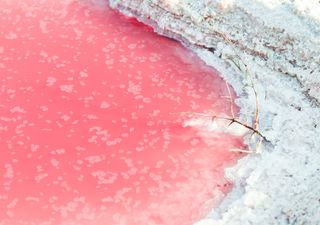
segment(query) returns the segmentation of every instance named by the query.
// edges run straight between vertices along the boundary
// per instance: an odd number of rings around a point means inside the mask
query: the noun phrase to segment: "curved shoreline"
[[[241,120],[251,123],[255,111],[254,94],[246,77],[246,67],[253,78],[255,87],[259,95],[260,117],[260,129],[272,144],[265,145],[261,154],[252,154],[240,160],[236,166],[226,171],[227,177],[235,183],[234,189],[219,207],[196,225],[223,224],[296,224],[313,225],[320,224],[320,176],[320,152],[317,146],[320,140],[319,120],[320,116],[319,104],[320,96],[320,17],[313,13],[320,5],[315,1],[288,1],[274,0],[272,6],[266,0],[254,1],[206,1],[202,0],[195,3],[191,0],[183,1],[133,0],[109,0],[111,6],[130,16],[134,16],[143,22],[153,26],[158,33],[180,40],[199,55],[206,63],[216,68],[233,87],[240,98],[235,101],[241,108]],[[239,58],[239,68],[232,66],[231,60]],[[246,136],[245,140],[251,147],[250,138]]]

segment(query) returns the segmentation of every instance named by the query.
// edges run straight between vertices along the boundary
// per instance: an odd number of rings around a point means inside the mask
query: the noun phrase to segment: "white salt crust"
[[[232,191],[218,207],[195,225],[218,225],[281,224],[314,225],[320,224],[320,146],[320,109],[320,2],[316,0],[175,0],[109,0],[111,6],[156,28],[158,33],[178,39],[192,49],[209,65],[219,70],[225,80],[232,85],[239,97],[236,102],[241,108],[240,118],[244,121],[253,121],[255,106],[255,98],[244,65],[245,63],[258,91],[260,110],[260,130],[271,143],[263,145],[262,154],[251,154],[241,159],[236,166],[227,170],[226,175],[235,185]],[[237,56],[241,57],[240,70],[229,60],[237,61]],[[245,137],[245,142],[255,148],[249,137]]]

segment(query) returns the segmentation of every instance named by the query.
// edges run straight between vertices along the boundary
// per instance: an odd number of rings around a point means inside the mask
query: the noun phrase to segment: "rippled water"
[[[74,1],[25,0],[17,1],[0,0],[0,204],[0,225],[34,224],[119,225],[161,225],[187,225],[205,215],[216,203],[220,201],[230,185],[223,175],[224,168],[234,163],[239,155],[228,150],[241,145],[240,140],[231,136],[219,134],[184,125],[186,118],[182,113],[187,111],[200,112],[229,113],[229,102],[224,96],[228,95],[225,84],[213,69],[207,67],[195,56],[175,41],[154,34],[151,29],[133,20],[124,17],[106,7],[102,9],[92,5],[82,5]]]

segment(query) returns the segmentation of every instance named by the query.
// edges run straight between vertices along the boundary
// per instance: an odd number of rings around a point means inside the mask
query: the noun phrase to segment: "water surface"
[[[214,205],[220,201],[230,185],[223,175],[224,168],[233,164],[239,155],[228,150],[240,145],[239,139],[225,135],[208,132],[206,136],[196,128],[184,126],[185,116],[180,112],[212,112],[217,114],[230,112],[229,103],[224,96],[228,95],[225,84],[213,69],[207,67],[195,56],[175,41],[154,34],[151,29],[133,20],[124,17],[106,7],[102,9],[92,5],[82,5],[73,1],[30,0],[12,1],[0,0],[0,204],[0,225],[34,224],[119,225],[162,225],[188,225],[207,213]]]

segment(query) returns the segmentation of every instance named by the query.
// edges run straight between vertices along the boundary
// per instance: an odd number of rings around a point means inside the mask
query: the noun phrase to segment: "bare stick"
[[[259,118],[260,120],[259,115],[260,111],[259,106],[258,94],[255,87],[253,80],[250,73],[249,72],[246,64],[244,64],[246,68],[246,73],[249,78],[251,83],[251,87],[253,90],[255,97],[255,112],[254,127],[255,129],[259,129]]]
[[[261,148],[263,143],[263,139],[260,138],[260,139],[256,147],[256,153],[260,153],[261,152]]]
[[[255,114],[253,124],[253,126],[250,125],[237,119],[236,119],[234,110],[233,105],[233,100],[231,92],[229,86],[226,81],[226,85],[228,92],[229,96],[228,98],[230,102],[230,109],[232,118],[223,117],[212,115],[214,116],[201,113],[190,113],[188,114],[202,115],[200,116],[210,117],[212,122],[218,119],[229,121],[229,126],[235,123],[246,128],[247,129],[252,132],[251,136],[255,135],[256,134],[260,137],[258,142],[256,146],[255,152],[257,153],[261,151],[261,147],[264,141],[268,142],[267,138],[259,131],[259,122],[260,118],[259,113],[260,113],[258,93],[255,87],[253,79],[248,69],[248,67],[246,63],[245,64],[243,59],[238,55],[234,56],[236,57],[227,57],[237,68],[239,71],[244,72],[240,62],[244,65],[245,69],[245,73],[250,80],[250,86],[252,89],[254,93],[255,101]],[[254,152],[249,150],[235,149],[231,149],[230,151],[243,152],[248,153],[252,153]],[[227,37],[223,38],[231,45],[229,46],[233,46],[233,42]]]
[[[234,100],[233,99],[230,89],[229,84],[225,81],[226,86],[228,91],[230,104],[230,109],[232,118],[235,118],[235,115],[233,105]]]
[[[249,72],[248,67],[238,55],[237,56],[238,62],[234,62],[236,61],[232,58],[228,58],[237,68],[240,71],[242,71],[240,64],[240,60],[242,62],[245,67],[246,71],[245,74],[249,77],[250,81],[250,86],[252,89],[254,93],[255,99],[255,115],[254,124],[254,128],[258,130],[259,128],[259,115],[260,111],[259,106],[258,95],[252,78]]]
[[[244,127],[253,132],[252,133],[252,134],[256,134],[260,136],[263,140],[268,141],[266,137],[263,135],[261,133],[258,129],[256,129],[250,125],[249,125],[234,118],[222,117],[214,115],[210,115],[202,113],[188,112],[184,112],[184,114],[197,115],[211,118],[212,121],[216,120],[214,119],[219,119],[229,121],[229,126],[234,123],[239,124],[239,125]]]
[[[235,152],[246,153],[255,153],[253,151],[241,149],[235,149],[234,148],[230,149],[231,152]]]
[[[229,57],[227,59],[231,60],[236,67],[237,67],[239,71],[243,71],[241,70],[240,61],[241,61],[245,67],[246,69],[246,74],[249,75],[250,75],[247,64],[244,63],[244,59],[243,61],[242,58],[238,55],[236,55],[237,59],[238,59],[238,63],[235,62],[233,58]],[[235,50],[233,46],[233,44],[231,40],[227,37],[224,37],[227,43],[228,42],[230,44],[231,48],[233,48]],[[250,77],[251,85],[253,87],[256,97],[257,95],[257,93],[254,87],[254,84],[251,76],[248,77]]]

